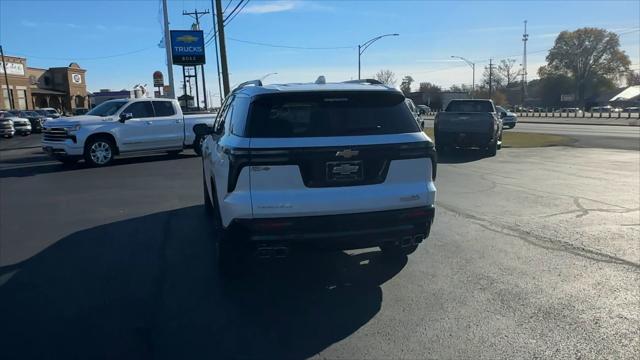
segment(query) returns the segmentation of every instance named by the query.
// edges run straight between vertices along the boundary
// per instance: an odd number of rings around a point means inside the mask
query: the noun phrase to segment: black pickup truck
[[[434,133],[437,152],[442,153],[450,147],[478,148],[485,151],[488,156],[495,156],[502,143],[502,136],[503,128],[502,121],[496,111],[492,100],[451,100],[447,106],[445,112],[440,112],[436,115],[434,125]]]

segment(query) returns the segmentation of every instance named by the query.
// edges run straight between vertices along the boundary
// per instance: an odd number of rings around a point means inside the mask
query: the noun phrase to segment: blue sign
[[[171,48],[173,64],[178,65],[196,65],[205,64],[205,48],[203,30],[170,30]]]

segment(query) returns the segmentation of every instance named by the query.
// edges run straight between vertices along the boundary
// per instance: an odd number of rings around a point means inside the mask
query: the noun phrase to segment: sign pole
[[[10,89],[9,85],[7,72],[6,67],[6,63],[2,46],[0,44],[0,54],[2,59],[5,81],[7,89],[7,94],[10,105],[11,110],[15,109],[14,108],[14,102],[11,89]]]
[[[173,71],[173,64],[171,48],[171,39],[169,27],[167,0],[163,0],[164,29],[164,43],[166,51],[167,61],[167,69],[169,80],[169,92],[167,95],[168,98],[176,99],[175,92],[174,80]]]

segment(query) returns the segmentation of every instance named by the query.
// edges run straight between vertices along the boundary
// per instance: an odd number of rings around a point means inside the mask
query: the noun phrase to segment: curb
[[[573,122],[562,122],[540,121],[532,121],[522,120],[518,119],[518,123],[541,124],[545,124],[568,125],[582,125],[605,126],[609,126],[632,127],[640,127],[640,123],[638,124],[615,124],[595,123]]]

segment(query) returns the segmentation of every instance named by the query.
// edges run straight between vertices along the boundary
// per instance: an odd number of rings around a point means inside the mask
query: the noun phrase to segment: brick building
[[[61,112],[70,113],[77,108],[89,108],[88,94],[86,88],[86,71],[74,62],[65,67],[54,67],[46,69],[28,67],[26,58],[10,56],[5,56],[8,83],[13,99],[13,108],[30,110],[40,108],[51,107],[57,109]],[[8,94],[4,71],[0,60],[0,63],[0,108],[5,109],[10,109],[11,105]]]

